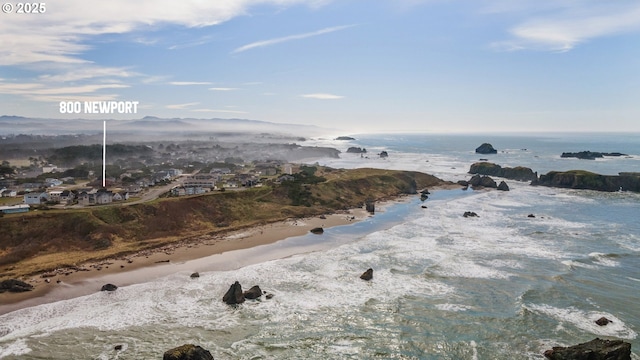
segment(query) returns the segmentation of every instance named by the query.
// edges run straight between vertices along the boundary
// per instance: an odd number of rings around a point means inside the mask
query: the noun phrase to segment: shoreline
[[[191,238],[155,249],[141,251],[130,255],[85,263],[75,268],[64,268],[43,274],[35,275],[25,281],[34,285],[34,289],[28,292],[14,293],[5,292],[0,294],[0,315],[25,308],[91,294],[100,291],[101,286],[112,280],[118,286],[125,286],[149,281],[181,271],[189,271],[193,272],[231,269],[240,267],[239,260],[223,259],[217,264],[198,264],[198,260],[230,253],[234,251],[246,250],[275,243],[289,238],[309,234],[311,229],[318,227],[327,228],[352,224],[365,219],[371,215],[363,208],[355,208],[348,210],[339,211],[332,214],[296,219],[292,218],[245,229],[231,231],[222,235]],[[402,197],[393,200],[383,201],[381,205],[402,201]]]

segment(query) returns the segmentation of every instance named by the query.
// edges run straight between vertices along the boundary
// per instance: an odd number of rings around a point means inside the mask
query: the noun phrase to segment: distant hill
[[[107,120],[107,128],[109,133],[118,134],[164,135],[189,134],[246,133],[258,134],[260,133],[293,134],[306,137],[327,133],[330,129],[309,125],[286,124],[246,119],[228,119],[214,118],[208,119],[186,118],[160,118],[152,116],[146,116],[140,119],[124,120]],[[3,115],[0,119],[0,135],[17,134],[50,135],[79,134],[91,134],[102,133],[103,125],[103,120],[93,119],[69,119],[33,118]]]

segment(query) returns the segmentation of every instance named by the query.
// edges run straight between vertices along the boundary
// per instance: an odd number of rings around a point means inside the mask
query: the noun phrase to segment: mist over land
[[[140,119],[124,120],[106,120],[107,132],[107,144],[144,144],[156,150],[160,150],[169,158],[186,158],[199,161],[219,161],[230,158],[237,158],[248,161],[274,159],[292,161],[325,156],[336,157],[339,151],[327,148],[302,146],[308,137],[325,135],[336,131],[315,126],[273,123],[262,121],[242,119],[218,119],[175,118],[167,119],[148,116]],[[0,147],[4,157],[9,159],[27,156],[36,156],[48,157],[54,154],[54,149],[72,146],[101,144],[103,140],[103,120],[87,119],[58,119],[32,118],[0,115]],[[78,160],[99,160],[100,157],[93,159],[78,153]],[[109,163],[119,158],[110,156]],[[76,164],[65,164],[70,167]]]

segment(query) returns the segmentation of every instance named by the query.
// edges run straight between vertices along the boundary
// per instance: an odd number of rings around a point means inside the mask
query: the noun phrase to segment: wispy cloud
[[[542,14],[525,19],[510,29],[511,39],[492,43],[493,47],[500,50],[515,50],[532,49],[565,52],[573,49],[580,44],[585,43],[597,38],[636,31],[640,31],[640,5],[636,2],[613,3],[605,2],[598,4],[581,1],[564,3],[555,9],[543,8]],[[499,8],[502,12],[509,8]]]
[[[231,91],[238,90],[238,88],[222,87],[211,87],[213,88],[209,88],[209,90],[216,91]]]
[[[202,85],[211,85],[211,82],[203,82],[185,81],[175,81],[173,82],[169,82],[170,85],[181,86]]]
[[[174,110],[182,110],[199,104],[199,102],[191,102],[193,103],[175,104],[171,105],[167,105],[166,108]]]
[[[300,95],[301,97],[308,98],[324,100],[333,100],[340,99],[344,98],[344,96],[334,95],[335,94],[321,93],[313,93],[311,94],[306,94]]]
[[[252,49],[261,47],[265,47],[295,40],[299,40],[312,37],[339,31],[355,26],[356,25],[345,25],[341,26],[330,27],[326,28],[312,32],[305,33],[292,35],[266,40],[259,41],[248,44],[237,48],[232,51],[232,53],[238,53],[246,51]]]

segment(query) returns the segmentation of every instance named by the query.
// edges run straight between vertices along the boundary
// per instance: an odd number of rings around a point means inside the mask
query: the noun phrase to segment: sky
[[[313,125],[355,132],[470,132],[595,131],[640,132],[640,2],[636,0],[338,0],[136,0],[68,0],[42,3],[37,13],[18,13],[18,2],[5,2],[0,15],[0,115],[61,119],[134,119],[150,116],[173,118],[240,118],[280,123]],[[61,102],[138,101],[136,114],[113,114],[61,113]]]

